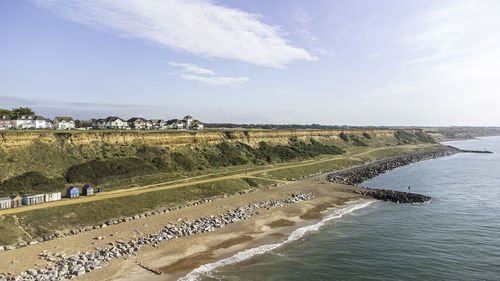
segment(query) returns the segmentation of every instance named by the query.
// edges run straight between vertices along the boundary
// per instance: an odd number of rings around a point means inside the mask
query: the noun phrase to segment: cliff
[[[127,132],[73,131],[69,132],[49,131],[45,132],[33,131],[8,131],[0,133],[0,182],[30,172],[37,172],[48,177],[68,177],[68,170],[72,172],[71,176],[82,179],[98,178],[112,171],[120,178],[148,174],[166,173],[181,173],[212,168],[246,164],[259,164],[310,158],[320,154],[340,153],[344,149],[355,146],[382,146],[424,142],[432,142],[432,139],[420,130],[364,130],[295,130],[203,131]],[[163,180],[172,176],[165,174]]]

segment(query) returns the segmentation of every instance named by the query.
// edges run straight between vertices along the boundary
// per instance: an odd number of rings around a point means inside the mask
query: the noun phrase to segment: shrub
[[[348,142],[349,140],[346,134],[342,132],[341,132],[339,136],[340,136],[340,137],[344,142]]]
[[[363,136],[367,139],[371,139],[372,138],[367,132],[363,132]]]

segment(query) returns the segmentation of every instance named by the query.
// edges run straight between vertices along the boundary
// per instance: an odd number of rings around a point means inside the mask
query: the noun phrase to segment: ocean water
[[[478,139],[446,143],[463,149],[490,150],[495,154],[461,154],[417,163],[402,167],[366,181],[362,185],[378,188],[388,188],[406,191],[409,184],[412,191],[433,196],[432,202],[419,205],[398,204],[383,202],[365,201],[333,213],[316,225],[300,229],[293,233],[285,243],[268,245],[248,250],[228,259],[202,267],[189,274],[184,280],[400,280],[500,280],[500,137],[488,137]]]

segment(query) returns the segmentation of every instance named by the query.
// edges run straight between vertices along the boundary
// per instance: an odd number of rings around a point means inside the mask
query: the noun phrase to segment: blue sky
[[[67,115],[82,119],[112,115],[171,119],[190,114],[206,122],[379,125],[500,125],[500,102],[498,74],[500,70],[500,0],[421,0],[417,1],[359,0],[346,1],[252,0],[140,0],[6,0],[0,2],[0,108],[31,106],[39,113],[48,117]]]

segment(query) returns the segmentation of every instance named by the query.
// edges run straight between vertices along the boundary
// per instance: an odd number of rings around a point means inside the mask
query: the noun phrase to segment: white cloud
[[[248,81],[249,79],[250,78],[244,77],[235,77],[213,76],[208,76],[210,77],[196,75],[186,74],[181,74],[180,77],[187,80],[197,81],[213,85],[218,85],[237,86]]]
[[[181,70],[174,72],[170,73],[171,75],[175,75],[183,79],[192,81],[196,81],[206,83],[211,85],[226,86],[237,86],[250,80],[246,77],[234,77],[218,76],[215,71],[205,68],[200,67],[194,64],[188,63],[175,63],[171,62],[170,65],[181,68]]]
[[[199,67],[196,65],[188,63],[177,63],[171,62],[169,63],[171,66],[175,66],[180,67],[186,72],[200,74],[206,74],[215,75],[215,72],[212,70],[204,68]]]
[[[285,39],[282,31],[277,27],[271,26],[261,22],[258,15],[218,5],[209,0],[33,0],[57,12],[64,17],[79,23],[120,34],[122,36],[144,39],[159,45],[203,56],[237,60],[253,64],[271,67],[282,68],[287,64],[295,60],[316,60],[316,58],[303,49],[292,45]]]

